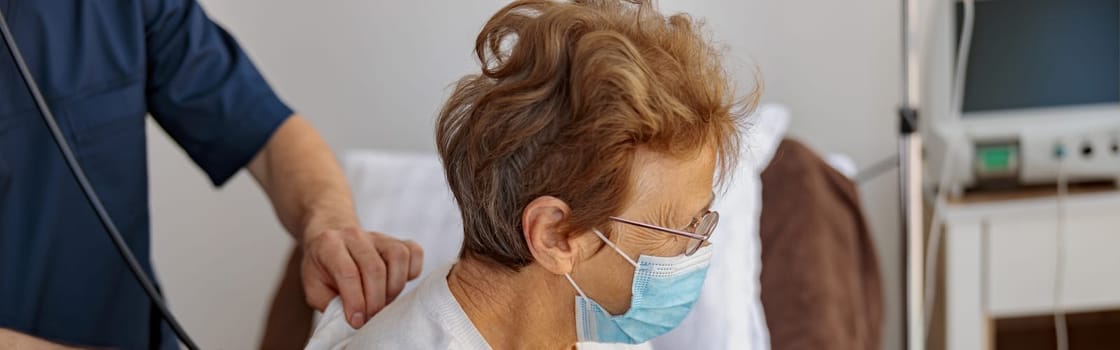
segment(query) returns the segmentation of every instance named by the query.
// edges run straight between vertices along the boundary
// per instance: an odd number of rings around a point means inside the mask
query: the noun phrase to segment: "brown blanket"
[[[762,208],[760,228],[762,261],[761,294],[773,350],[816,349],[852,350],[879,349],[882,335],[882,294],[877,259],[870,233],[864,220],[855,187],[845,176],[837,172],[805,146],[795,141],[783,140],[767,169],[762,174]]]

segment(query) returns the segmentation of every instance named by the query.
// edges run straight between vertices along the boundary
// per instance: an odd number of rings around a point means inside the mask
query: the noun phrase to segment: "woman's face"
[[[683,230],[707,212],[712,201],[713,183],[716,160],[714,149],[706,149],[690,159],[675,159],[654,152],[641,150],[636,154],[633,172],[633,202],[617,217],[668,228]],[[624,314],[630,308],[631,290],[635,267],[591,233],[584,254],[590,254],[575,266],[572,276],[588,295],[613,315]],[[691,239],[659,231],[622,223],[611,221],[607,226],[598,228],[627,255],[636,262],[640,255],[660,256],[675,256],[683,254]]]

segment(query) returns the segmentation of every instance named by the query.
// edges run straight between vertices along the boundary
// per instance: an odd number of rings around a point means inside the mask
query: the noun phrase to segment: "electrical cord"
[[[924,265],[924,315],[925,339],[929,337],[933,311],[936,301],[936,279],[940,246],[942,240],[943,211],[947,201],[951,175],[953,171],[953,156],[957,151],[951,142],[946,142],[946,148],[943,153],[938,187],[934,189],[934,207],[932,212]],[[950,109],[956,119],[960,120],[963,109],[964,82],[967,71],[967,66],[975,19],[975,5],[974,0],[962,0],[964,11],[960,37],[958,41]]]
[[[66,163],[72,174],[118,252],[135,278],[141,285],[152,303],[156,305],[163,319],[167,321],[179,339],[191,350],[199,349],[171,313],[149,277],[143,270],[123,239],[108,213],[85,175],[83,170],[73,154],[69,145],[62,134],[52,113],[28,68],[15,42],[14,36],[7,23],[5,15],[0,10],[0,34],[5,42],[9,52],[19,71],[25,86],[33,98],[40,115],[48,128]]]
[[[1057,350],[1068,350],[1068,331],[1065,312],[1061,304],[1064,292],[1064,284],[1066,257],[1065,241],[1066,227],[1066,200],[1068,196],[1068,180],[1065,168],[1067,152],[1060,152],[1059,158],[1057,182],[1056,209],[1057,223],[1055,241],[1055,265],[1052,306],[1054,315]]]
[[[892,154],[892,155],[885,157],[869,166],[856,173],[852,178],[853,182],[858,184],[862,184],[877,178],[886,173],[899,167],[899,154]]]

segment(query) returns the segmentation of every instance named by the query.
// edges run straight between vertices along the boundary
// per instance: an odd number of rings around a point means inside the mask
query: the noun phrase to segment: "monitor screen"
[[[969,56],[962,109],[966,112],[1111,103],[1120,103],[1120,0],[982,0],[976,2],[974,29]],[[963,5],[958,3],[956,7],[957,39],[959,35],[963,16]]]

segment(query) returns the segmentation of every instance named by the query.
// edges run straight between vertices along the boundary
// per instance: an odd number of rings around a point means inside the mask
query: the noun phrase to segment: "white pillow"
[[[761,303],[759,275],[761,270],[759,224],[761,209],[761,184],[760,175],[772,158],[790,123],[789,110],[782,105],[762,105],[747,120],[748,124],[740,136],[742,148],[737,169],[713,205],[713,210],[720,212],[720,222],[711,239],[715,250],[701,297],[688,317],[673,331],[652,341],[655,349],[731,349],[762,350],[769,349],[769,336]]]
[[[739,170],[748,170],[760,175],[772,159],[777,149],[787,132],[791,121],[789,109],[783,105],[777,104],[762,104],[752,115],[747,118],[747,125],[741,136],[744,147],[744,152],[742,160],[749,162],[747,169],[741,166]]]

